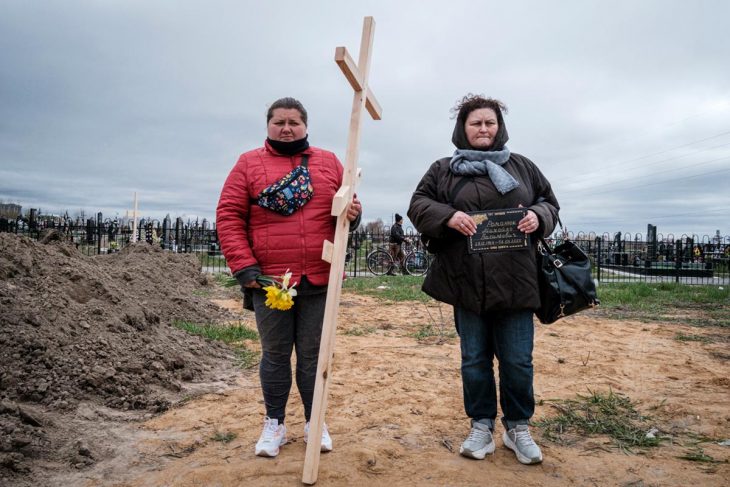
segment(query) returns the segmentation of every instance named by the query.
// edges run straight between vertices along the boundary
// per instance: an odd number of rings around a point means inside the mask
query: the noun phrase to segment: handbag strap
[[[562,233],[564,233],[564,229],[558,213],[557,218],[557,220],[560,227]],[[544,197],[540,196],[535,202],[534,204],[537,204],[546,201],[546,200]]]
[[[300,166],[306,168],[304,169],[308,169],[309,154],[302,154],[302,159],[300,165]],[[251,196],[250,198],[250,202],[254,204],[258,203],[258,197],[255,197]]]

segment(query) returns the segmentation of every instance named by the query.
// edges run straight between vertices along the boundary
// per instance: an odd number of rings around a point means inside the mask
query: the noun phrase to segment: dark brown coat
[[[443,247],[437,254],[423,285],[423,291],[437,300],[479,313],[490,310],[507,309],[538,309],[540,302],[537,280],[537,265],[535,255],[536,238],[531,238],[532,248],[522,251],[491,252],[470,254],[467,249],[467,238],[445,225],[457,209],[463,212],[515,208],[521,205],[534,211],[538,217],[540,224],[533,236],[549,236],[556,225],[559,206],[548,181],[533,162],[523,156],[513,153],[503,167],[520,183],[519,187],[501,196],[488,176],[475,176],[458,191],[453,202],[449,204],[452,190],[462,177],[452,174],[449,168],[450,158],[441,159],[432,164],[418,185],[411,199],[408,216],[418,231],[428,236],[441,239]],[[536,203],[539,197],[545,198],[542,202]]]

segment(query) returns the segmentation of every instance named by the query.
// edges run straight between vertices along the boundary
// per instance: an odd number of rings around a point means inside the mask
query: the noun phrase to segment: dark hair
[[[502,150],[508,139],[506,128],[502,114],[508,111],[507,106],[502,102],[493,98],[488,98],[483,95],[478,95],[469,93],[458,101],[451,110],[453,117],[457,117],[454,132],[452,136],[452,141],[458,149],[472,149],[465,135],[464,125],[470,113],[475,110],[485,108],[491,109],[496,113],[499,128],[497,134],[493,143],[488,150],[493,151],[498,150]]]
[[[501,111],[504,113],[508,113],[507,106],[499,100],[492,98],[488,98],[483,95],[478,95],[470,93],[457,101],[456,105],[451,109],[452,115],[463,122],[465,122],[471,112],[477,109],[485,108],[489,108],[498,113]]]
[[[296,99],[292,97],[285,97],[277,100],[270,106],[267,112],[267,124],[273,116],[273,111],[280,108],[287,109],[295,109],[299,111],[304,125],[307,125],[307,112],[301,102]]]

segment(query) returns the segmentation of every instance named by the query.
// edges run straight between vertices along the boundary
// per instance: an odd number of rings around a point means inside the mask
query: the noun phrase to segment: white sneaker
[[[503,442],[506,447],[514,451],[519,461],[524,464],[533,464],[542,462],[543,458],[539,447],[532,438],[529,431],[528,425],[522,424],[503,433]]]
[[[284,424],[278,424],[278,420],[267,417],[266,416],[263,430],[255,448],[255,452],[256,456],[275,457],[279,454],[280,445],[281,446],[287,443],[286,434],[286,428]]]
[[[478,422],[472,420],[472,428],[467,438],[462,444],[460,448],[460,455],[479,460],[484,459],[487,454],[494,453],[495,449],[492,433],[488,425]]]
[[[332,440],[329,434],[326,424],[323,424],[322,432],[321,445],[320,452],[327,452],[332,451],[333,447]],[[308,438],[310,426],[310,422],[306,422],[304,430],[304,442],[306,443],[308,442]]]

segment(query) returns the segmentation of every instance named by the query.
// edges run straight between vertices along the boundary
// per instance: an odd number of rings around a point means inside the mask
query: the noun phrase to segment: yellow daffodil
[[[288,268],[286,273],[280,276],[259,275],[256,279],[266,293],[266,298],[265,305],[272,309],[285,311],[291,309],[294,303],[293,299],[297,294],[297,290],[293,288],[298,284],[296,282],[290,285],[292,274]],[[239,284],[235,277],[230,277],[224,285],[228,287],[234,286]]]
[[[266,294],[266,298],[265,305],[270,308],[284,311],[290,309],[293,305],[293,301],[292,297],[287,290],[281,289],[274,285],[263,287]]]
[[[287,272],[281,276],[260,276],[256,279],[260,284],[265,285],[266,297],[265,305],[270,308],[285,311],[290,309],[293,305],[293,297],[297,295],[297,291],[294,287],[296,283],[289,285],[292,274],[287,268]]]

